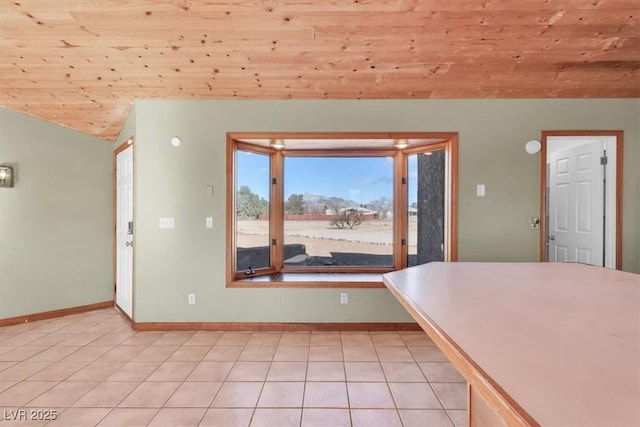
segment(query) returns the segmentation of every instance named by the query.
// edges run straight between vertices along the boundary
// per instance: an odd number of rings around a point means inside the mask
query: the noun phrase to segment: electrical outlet
[[[196,302],[196,297],[195,293],[192,293],[188,294],[188,304],[190,305],[194,305]]]
[[[348,294],[346,293],[341,293],[340,296],[340,303],[343,304],[347,304],[348,302]]]
[[[173,229],[175,226],[175,222],[173,217],[166,217],[164,218],[160,218],[159,221],[159,227],[163,229]]]
[[[213,228],[213,218],[211,217],[206,217],[206,219],[205,224],[206,228]]]

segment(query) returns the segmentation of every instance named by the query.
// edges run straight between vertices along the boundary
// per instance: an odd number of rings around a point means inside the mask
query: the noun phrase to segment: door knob
[[[550,235],[549,234],[548,239],[553,241],[554,239],[555,241],[555,237],[554,235]]]

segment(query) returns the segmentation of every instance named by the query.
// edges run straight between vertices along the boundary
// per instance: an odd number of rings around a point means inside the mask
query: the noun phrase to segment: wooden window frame
[[[229,132],[227,136],[227,199],[227,220],[226,285],[230,287],[348,287],[356,288],[383,287],[381,274],[408,267],[408,245],[399,243],[408,237],[408,216],[403,214],[408,207],[407,192],[408,156],[416,153],[445,150],[445,218],[444,261],[457,261],[457,212],[458,134],[454,132],[428,132],[308,133],[267,132],[263,133]],[[285,157],[376,157],[390,157],[394,159],[393,184],[393,265],[389,267],[287,267],[283,265],[283,254],[284,230],[283,161]],[[270,177],[276,181],[271,185],[269,205],[270,225],[270,240],[275,239],[276,243],[270,246],[270,267],[258,270],[249,277],[236,270],[236,169],[236,154],[238,150],[270,155]],[[245,142],[249,140],[273,140],[277,139],[290,140],[345,140],[344,149],[277,149]],[[438,140],[438,142],[426,143],[402,149],[393,147],[364,149],[350,147],[347,141],[359,139],[401,139]]]

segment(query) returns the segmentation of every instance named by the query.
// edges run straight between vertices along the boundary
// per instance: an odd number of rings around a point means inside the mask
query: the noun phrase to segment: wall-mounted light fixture
[[[181,138],[177,136],[175,136],[171,138],[171,144],[175,147],[179,147],[181,144]]]
[[[280,149],[284,148],[284,141],[281,139],[274,139],[270,144],[271,147],[275,149]]]
[[[13,179],[13,168],[9,166],[0,166],[0,187],[13,187],[14,180]]]
[[[405,139],[399,139],[395,141],[394,147],[398,149],[403,149],[408,147],[409,145],[408,141]]]

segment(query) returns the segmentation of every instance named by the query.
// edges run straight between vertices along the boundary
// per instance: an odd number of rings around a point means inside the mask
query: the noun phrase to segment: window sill
[[[239,279],[236,279],[230,282],[227,287],[232,288],[386,288],[382,281],[382,274],[368,273],[282,273],[278,274]]]

